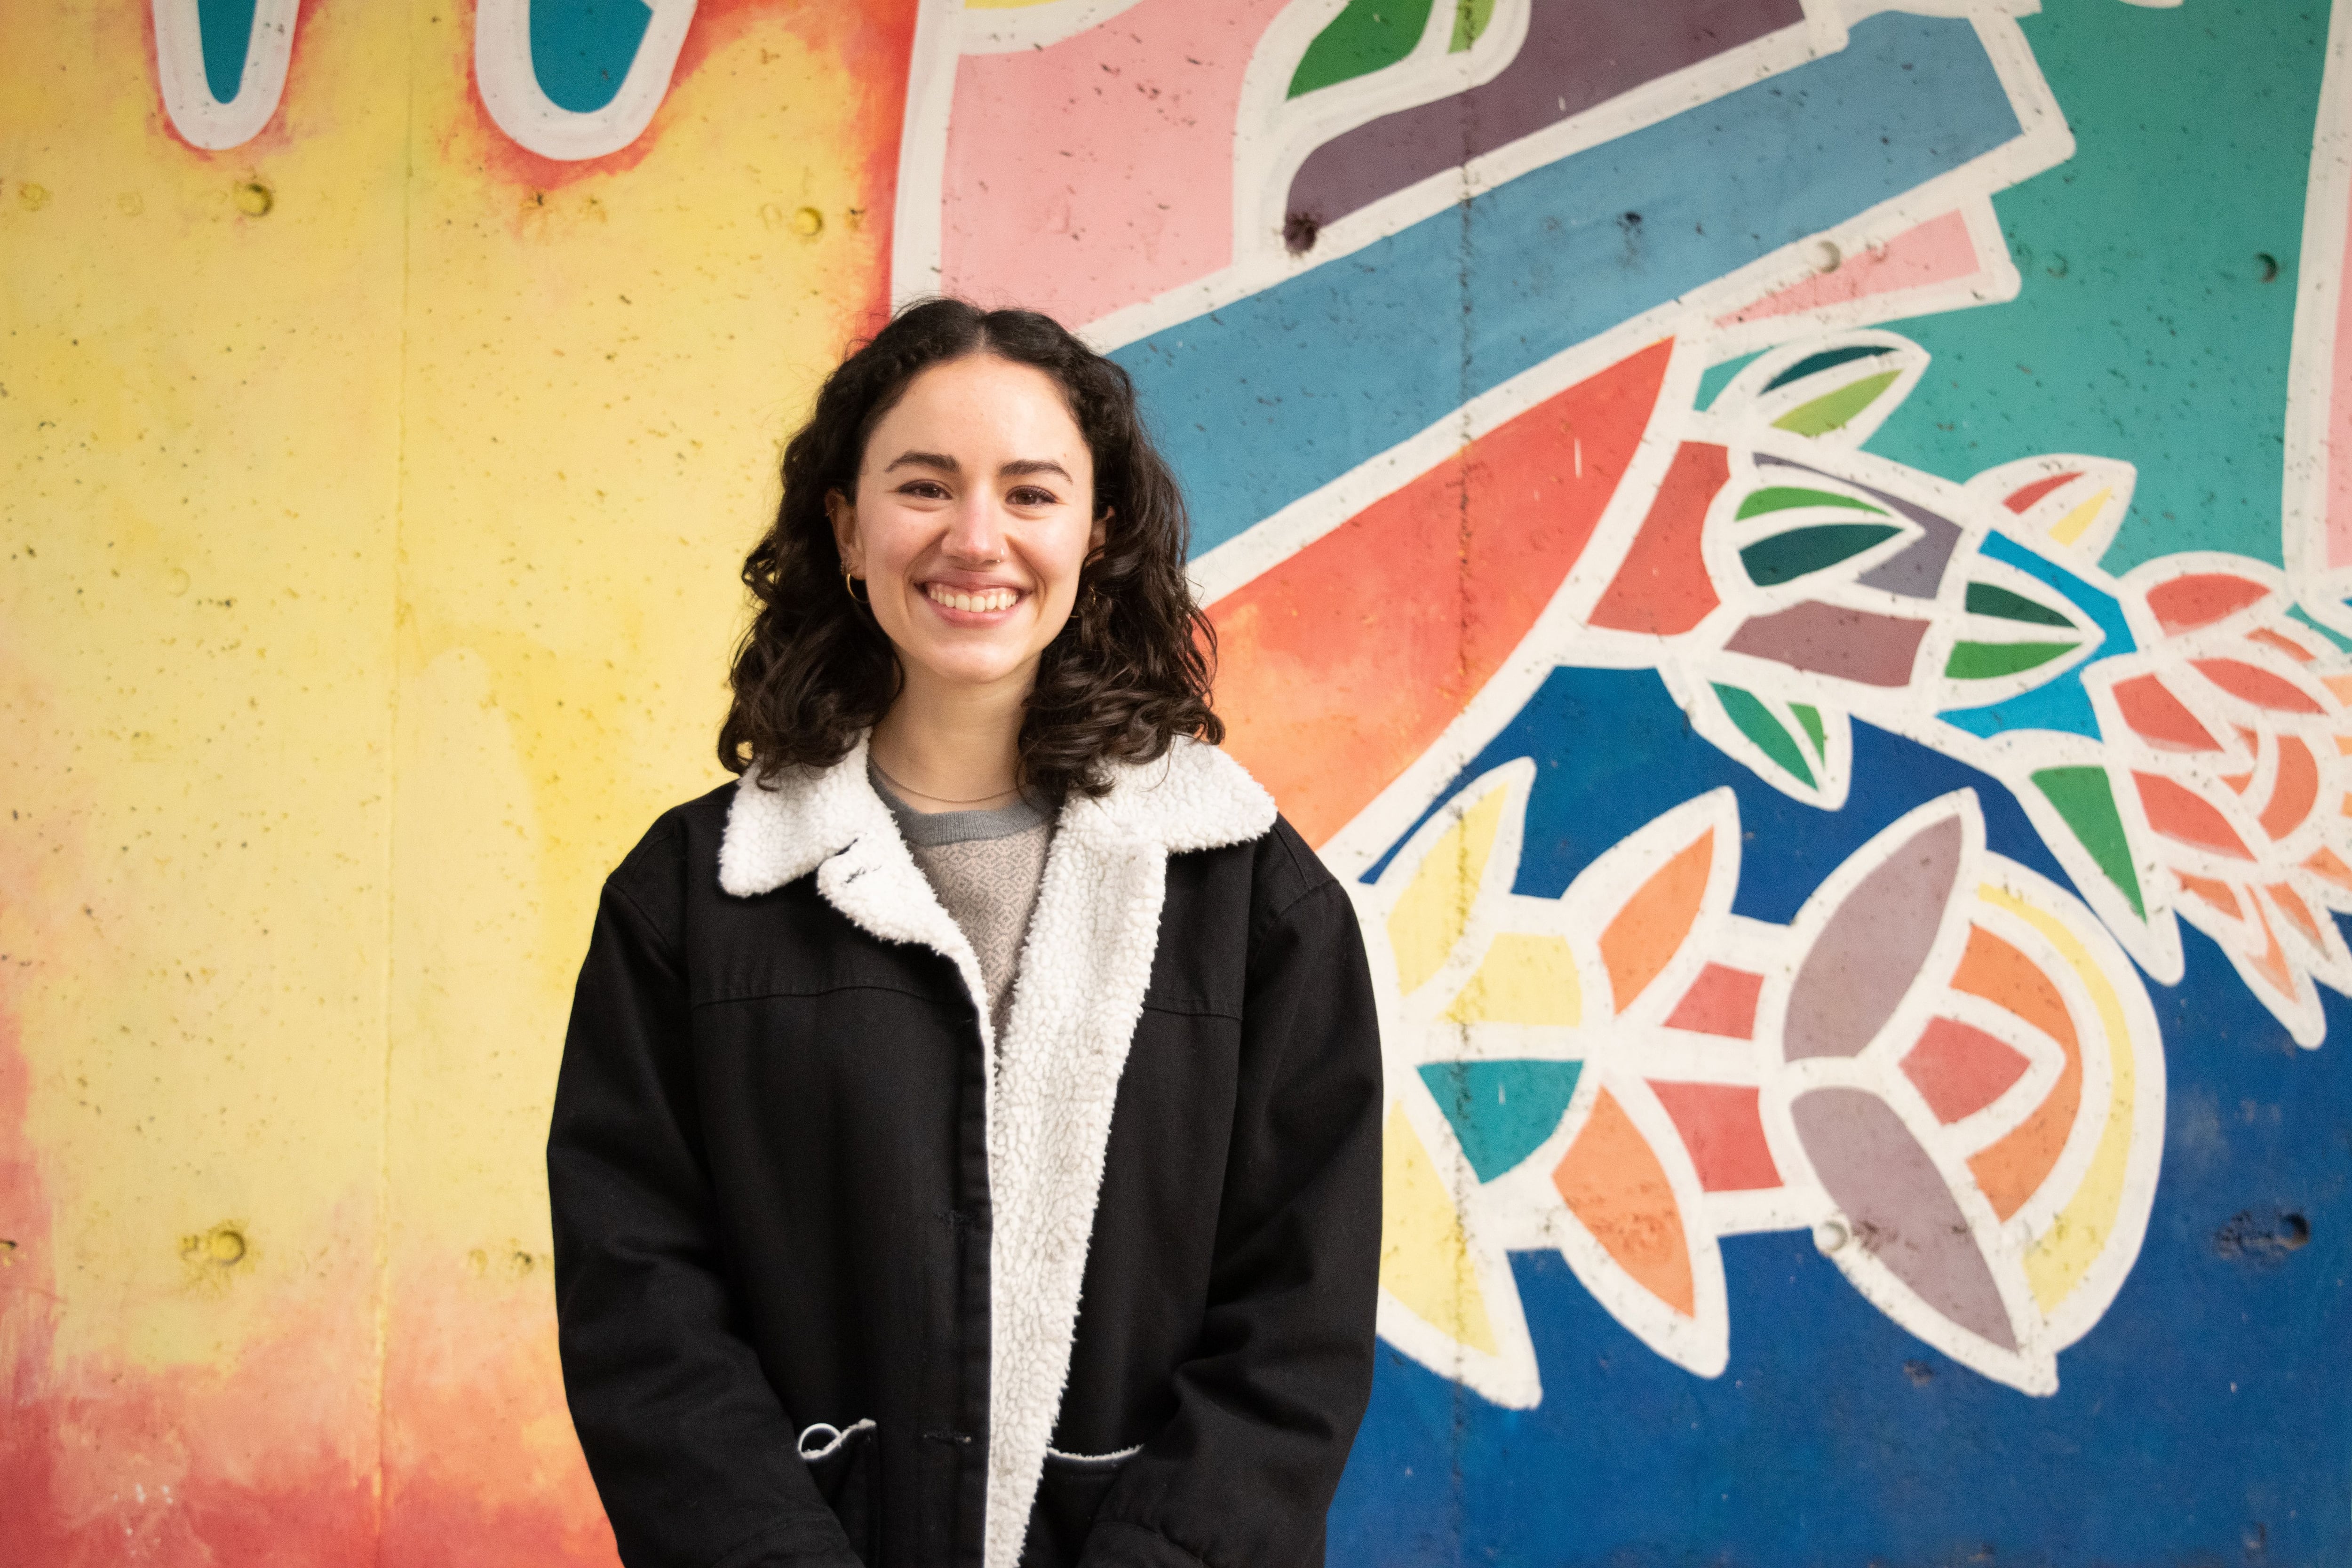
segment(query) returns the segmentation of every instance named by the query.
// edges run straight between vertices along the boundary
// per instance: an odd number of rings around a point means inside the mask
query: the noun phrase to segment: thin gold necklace
[[[932,795],[913,788],[898,780],[876,761],[872,763],[876,771],[885,782],[902,794],[914,795],[949,805],[975,805],[981,803],[1019,794],[1018,785],[981,796],[961,800]]]

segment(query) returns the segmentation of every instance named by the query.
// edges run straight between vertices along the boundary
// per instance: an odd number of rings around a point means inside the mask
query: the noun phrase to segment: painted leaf
[[[2072,628],[2076,625],[2071,617],[2047,605],[1996,584],[1973,581],[1967,585],[1964,606],[1969,613],[2032,624]]]
[[[1944,673],[1958,679],[1985,679],[2014,675],[2041,666],[2075,650],[2081,644],[2073,642],[2042,642],[1990,644],[1971,640],[1955,642]]]
[[[1942,814],[1906,830],[1891,830],[1855,853],[1877,861],[1832,908],[1801,964],[1788,997],[1783,1049],[1788,1059],[1856,1057],[1868,1046],[1913,985],[1937,937],[1958,879],[1968,841],[1960,816]]]
[[[1766,486],[1750,492],[1742,500],[1736,512],[1735,521],[1743,521],[1791,508],[1819,506],[1839,508],[1880,516],[1886,515],[1884,509],[1861,499],[1842,493],[1801,486]]]
[[[1286,95],[1294,99],[1325,87],[1362,77],[1400,62],[1409,56],[1423,34],[1433,0],[1351,0],[1345,9],[1318,33],[1299,61]]]
[[[1751,580],[1761,586],[1772,586],[1819,572],[1862,553],[1902,531],[1890,524],[1823,524],[1790,530],[1741,550],[1741,562]]]
[[[2100,870],[2123,893],[2135,914],[2145,920],[2146,910],[2127,830],[2117,807],[2112,784],[2103,766],[2069,766],[2040,770],[2032,775],[2033,782]]]

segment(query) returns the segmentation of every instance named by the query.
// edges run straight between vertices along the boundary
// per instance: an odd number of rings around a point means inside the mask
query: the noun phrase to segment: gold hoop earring
[[[852,603],[862,606],[870,605],[870,593],[866,599],[860,599],[855,590],[855,579],[850,570],[845,569],[842,574],[845,589]]]

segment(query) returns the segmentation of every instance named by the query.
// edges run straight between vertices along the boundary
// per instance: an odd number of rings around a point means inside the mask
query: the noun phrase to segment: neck
[[[896,700],[874,730],[870,747],[878,768],[904,789],[925,798],[908,804],[921,805],[1013,796],[1018,782],[1018,738],[1030,681],[1024,678],[983,688],[945,685],[911,671]]]

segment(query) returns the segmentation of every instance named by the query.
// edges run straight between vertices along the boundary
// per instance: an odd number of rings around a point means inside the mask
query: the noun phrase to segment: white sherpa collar
[[[1001,1049],[992,1038],[984,987],[974,952],[907,849],[888,808],[869,784],[865,739],[832,768],[788,773],[770,790],[745,774],[731,807],[719,858],[721,889],[740,897],[769,892],[815,869],[818,891],[847,918],[880,939],[927,944],[955,961],[973,1001],[984,1046],[997,1064],[987,1086],[988,1165],[992,1190],[992,1374],[984,1568],[1015,1568],[1064,1388],[1118,1081],[1150,976],[1170,854],[1247,842],[1273,826],[1275,803],[1238,763],[1213,746],[1181,738],[1159,763],[1114,768],[1110,792],[1098,798],[1074,797],[1061,811],[1028,931]]]

